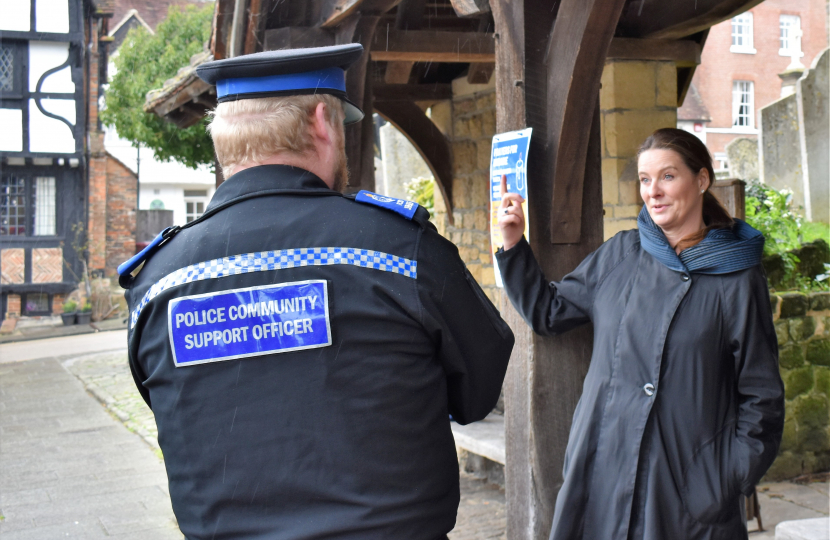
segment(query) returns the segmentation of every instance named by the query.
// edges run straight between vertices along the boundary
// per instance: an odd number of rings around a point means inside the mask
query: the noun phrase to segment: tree
[[[159,24],[154,35],[141,25],[132,29],[119,49],[115,62],[116,72],[105,95],[106,106],[101,115],[102,123],[115,128],[120,136],[128,140],[135,146],[141,145],[154,151],[156,158],[162,161],[176,160],[191,168],[214,163],[213,144],[206,130],[206,118],[186,129],[181,129],[153,114],[142,111],[147,91],[159,88],[181,68],[188,65],[191,56],[202,51],[204,45],[210,36],[213,13],[213,2],[201,6],[189,5],[181,9],[171,6],[167,18]]]

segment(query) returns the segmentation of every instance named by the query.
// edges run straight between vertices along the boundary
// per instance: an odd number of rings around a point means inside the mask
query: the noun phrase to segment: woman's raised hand
[[[519,194],[507,192],[507,182],[506,175],[502,175],[501,180],[501,201],[498,212],[498,223],[501,230],[504,244],[503,246],[504,250],[509,250],[519,242],[525,230],[525,218],[522,205],[524,200]]]

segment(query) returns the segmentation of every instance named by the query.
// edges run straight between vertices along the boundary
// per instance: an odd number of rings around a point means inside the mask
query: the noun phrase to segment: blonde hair
[[[315,147],[309,130],[315,110],[320,101],[326,105],[328,113],[327,120],[335,126],[342,126],[345,116],[340,98],[325,94],[243,99],[218,104],[215,110],[210,112],[211,121],[207,129],[212,137],[217,158],[226,178],[238,166],[258,162],[280,153],[306,153]]]

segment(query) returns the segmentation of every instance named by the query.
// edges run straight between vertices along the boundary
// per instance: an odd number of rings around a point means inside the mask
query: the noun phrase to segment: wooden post
[[[582,185],[578,197],[568,202],[578,207],[581,233],[576,243],[552,244],[551,220],[554,183],[566,179],[552,178],[559,139],[576,134],[553,129],[564,124],[553,117],[557,110],[548,100],[554,65],[542,43],[548,43],[557,13],[548,2],[540,0],[508,0],[490,3],[495,21],[496,57],[497,127],[498,132],[530,127],[534,129],[528,160],[529,220],[531,245],[548,279],[560,279],[602,243],[601,146],[597,91],[579,97],[594,104],[586,123],[581,126],[586,147],[582,170],[578,171]],[[592,349],[593,332],[588,326],[557,337],[542,337],[532,333],[504,296],[502,300],[503,314],[515,333],[516,340],[505,384],[507,535],[508,540],[540,540],[548,538],[556,499],[562,480],[561,473],[573,412],[580,396]],[[578,2],[564,0],[558,9],[578,9]],[[605,54],[590,61],[596,62],[600,74]],[[564,71],[559,76],[568,80],[574,73]],[[578,41],[568,47],[577,48],[583,45]],[[579,40],[590,32],[580,32]]]

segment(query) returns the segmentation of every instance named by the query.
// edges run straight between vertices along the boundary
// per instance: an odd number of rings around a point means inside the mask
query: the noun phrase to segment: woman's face
[[[644,152],[639,156],[638,165],[641,196],[653,221],[665,231],[676,231],[684,236],[700,229],[703,225],[702,210],[702,191],[709,187],[708,171],[704,168],[699,172],[695,172],[688,168],[678,153],[668,149],[652,149]]]

